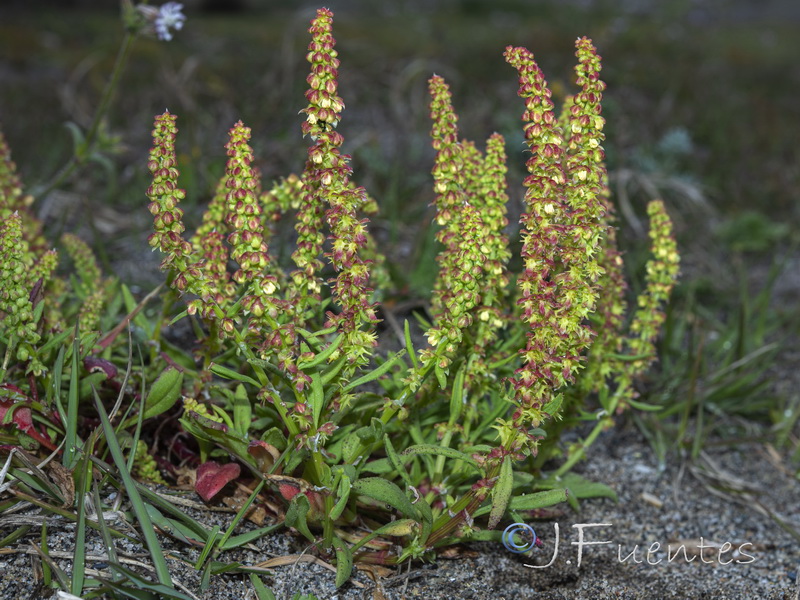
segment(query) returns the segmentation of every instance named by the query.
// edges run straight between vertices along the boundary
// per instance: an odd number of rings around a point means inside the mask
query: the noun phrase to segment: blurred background
[[[720,266],[712,247],[734,252],[769,253],[792,238],[800,179],[800,101],[800,2],[789,0],[393,0],[333,0],[326,3],[335,13],[334,32],[340,54],[340,94],[347,105],[339,128],[345,138],[344,150],[353,156],[354,178],[378,200],[382,213],[372,221],[388,255],[417,264],[432,252],[428,207],[432,199],[427,80],[434,72],[445,77],[451,87],[462,135],[481,144],[494,130],[503,134],[508,142],[512,229],[520,212],[525,155],[515,72],[501,58],[505,45],[525,45],[535,54],[558,100],[574,89],[574,39],[591,36],[603,58],[608,166],[626,240],[645,236],[644,205],[650,197],[664,197],[685,244],[696,247],[685,268],[702,275],[696,261]],[[188,191],[188,219],[196,221],[224,169],[226,132],[239,118],[254,131],[252,142],[265,182],[302,170],[307,144],[301,137],[299,110],[305,106],[307,26],[319,3],[264,0],[186,0],[186,24],[169,43],[143,37],[136,41],[103,135],[107,159],[41,200],[38,210],[52,230],[88,228],[107,265],[145,283],[161,280],[143,237],[150,225],[144,194],[149,179],[145,165],[153,117],[167,109],[178,115],[181,183]],[[122,35],[119,4],[114,0],[3,1],[0,10],[0,123],[28,189],[41,189],[71,154],[72,142],[66,121],[87,128],[112,68]],[[425,288],[425,274],[398,285]],[[726,277],[724,269],[709,278]]]

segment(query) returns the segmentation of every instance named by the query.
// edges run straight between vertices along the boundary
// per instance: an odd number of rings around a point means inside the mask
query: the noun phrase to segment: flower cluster
[[[378,320],[370,298],[369,265],[358,253],[366,244],[366,219],[360,219],[357,213],[366,203],[366,190],[353,185],[349,178],[352,173],[348,156],[340,153],[343,137],[335,130],[345,104],[337,94],[338,60],[332,30],[332,12],[326,9],[320,9],[309,30],[312,36],[307,57],[312,67],[308,77],[309,89],[305,94],[309,104],[303,111],[307,116],[302,128],[304,135],[309,135],[315,144],[309,148],[306,172],[303,181],[307,192],[298,231],[305,238],[301,261],[295,260],[299,267],[303,267],[305,276],[317,266],[315,251],[321,246],[319,221],[321,206],[327,206],[325,217],[330,230],[331,251],[326,255],[337,274],[332,286],[334,296],[340,308],[338,314],[328,313],[327,326],[335,326],[344,337],[338,355],[347,356],[349,373],[366,363],[376,342],[372,327]],[[317,291],[313,280],[309,280],[311,292]]]
[[[18,212],[13,212],[0,226],[0,312],[3,316],[2,325],[4,332],[9,338],[11,347],[17,345],[16,358],[22,361],[33,359],[31,367],[34,371],[39,371],[44,367],[36,361],[34,348],[40,339],[34,314],[34,309],[31,299],[31,289],[28,270],[24,261],[26,249],[22,239],[21,217]]]
[[[68,254],[73,261],[80,283],[81,288],[79,292],[83,298],[78,317],[80,330],[84,332],[98,329],[101,312],[107,296],[105,283],[95,257],[88,245],[75,235],[67,233],[62,236],[61,240]]]
[[[212,302],[214,291],[211,286],[202,264],[194,260],[193,245],[182,237],[184,226],[182,222],[183,211],[178,205],[185,197],[185,191],[179,188],[177,184],[179,174],[175,150],[175,141],[177,133],[176,116],[167,111],[155,119],[154,129],[152,133],[154,145],[150,152],[148,167],[153,177],[153,183],[148,187],[147,195],[150,200],[148,208],[154,217],[154,233],[149,236],[148,241],[151,247],[159,249],[165,256],[161,264],[161,269],[174,271],[174,278],[170,284],[180,292],[190,292],[200,298],[188,303],[190,315],[200,311],[205,318],[217,317]]]
[[[185,15],[182,12],[184,5],[178,2],[170,1],[158,7],[151,6],[146,4],[138,4],[135,8],[143,22],[139,23],[134,20],[130,26],[135,30],[142,30],[149,35],[154,35],[161,41],[172,41],[172,33],[169,29],[181,30],[186,19]]]
[[[675,240],[672,233],[672,225],[662,201],[654,200],[649,203],[647,208],[650,221],[651,250],[653,257],[646,265],[646,289],[638,296],[637,303],[638,307],[630,327],[631,336],[628,342],[630,353],[639,359],[627,363],[628,377],[635,377],[643,372],[656,358],[654,343],[665,317],[662,306],[668,300],[679,272],[679,257]]]
[[[458,298],[453,287],[457,280],[457,268],[454,264],[461,244],[461,208],[466,201],[464,189],[465,177],[465,167],[464,152],[458,137],[457,116],[453,109],[449,87],[441,76],[433,76],[429,81],[429,91],[431,96],[430,111],[432,122],[431,136],[433,148],[436,152],[432,173],[434,180],[436,215],[436,222],[440,227],[436,234],[436,238],[444,247],[437,257],[440,265],[431,302],[433,317],[439,321]]]
[[[517,440],[527,440],[530,450],[535,452],[536,442],[526,431],[529,426],[537,427],[546,416],[556,414],[563,398],[560,388],[572,381],[581,361],[581,354],[591,342],[592,333],[585,320],[594,310],[597,298],[596,281],[603,271],[598,263],[597,251],[602,233],[603,203],[599,197],[602,174],[599,170],[602,159],[602,120],[597,113],[602,85],[591,69],[599,66],[599,61],[587,65],[579,102],[575,102],[569,119],[571,134],[569,148],[572,152],[565,156],[563,136],[553,109],[551,93],[533,56],[527,49],[508,47],[505,54],[506,59],[519,73],[519,95],[527,102],[524,115],[526,140],[533,155],[528,162],[529,175],[525,180],[528,211],[521,219],[525,226],[522,254],[525,268],[518,281],[522,317],[530,327],[527,346],[522,352],[524,366],[517,371],[514,383],[518,407],[513,416],[512,425],[521,434]]]
[[[450,293],[435,326],[426,331],[429,347],[420,352],[420,359],[424,366],[435,360],[435,366],[442,371],[447,370],[464,336],[464,332],[472,324],[474,310],[480,300],[480,285],[483,274],[483,265],[486,259],[482,236],[484,229],[484,225],[477,211],[472,205],[466,203],[460,208],[461,216],[460,244],[456,246],[449,267],[452,271]]]
[[[276,319],[280,311],[279,303],[272,297],[277,288],[276,276],[265,273],[270,260],[267,244],[264,240],[260,205],[257,194],[258,182],[251,166],[253,158],[252,150],[248,144],[250,137],[250,129],[239,122],[230,130],[230,139],[226,147],[229,158],[227,168],[227,214],[226,221],[229,231],[228,242],[231,248],[231,258],[239,264],[239,268],[233,275],[233,280],[239,284],[247,284],[249,293],[243,301],[243,307],[258,318],[265,314],[272,319]]]

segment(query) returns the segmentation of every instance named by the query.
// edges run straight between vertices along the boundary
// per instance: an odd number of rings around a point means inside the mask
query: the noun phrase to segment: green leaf
[[[238,381],[252,385],[255,387],[260,389],[262,387],[260,383],[254,379],[231,369],[212,362],[209,368],[214,374],[226,379]]]
[[[315,538],[309,529],[307,523],[307,515],[310,509],[310,504],[306,494],[300,493],[293,497],[286,512],[285,519],[286,526],[295,528],[306,537],[309,541],[314,542]]]
[[[258,600],[277,600],[273,592],[268,588],[263,583],[258,575],[254,573],[250,573],[249,576],[251,582],[255,590]]]
[[[137,586],[139,589],[131,588],[110,580],[102,579],[103,583],[114,590],[131,598],[153,600],[157,598],[161,599],[180,600],[193,600],[190,596],[176,590],[172,587],[161,583],[155,583],[149,580],[132,570],[126,568],[119,564],[109,563],[109,567],[116,572],[123,576],[124,580]]]
[[[387,372],[405,355],[406,351],[404,348],[396,353],[380,366],[371,372],[355,380],[344,387],[342,391],[346,392],[356,388],[366,383],[373,381]]]
[[[401,453],[401,456],[405,456],[417,454],[440,455],[455,459],[461,460],[478,471],[482,472],[480,467],[476,461],[470,456],[462,452],[452,448],[439,446],[431,444],[418,444],[408,448]]]
[[[137,490],[136,483],[128,472],[126,462],[113,428],[104,407],[95,392],[95,404],[105,435],[106,445],[115,465],[119,471],[124,487],[133,508],[134,513],[141,528],[145,543],[150,553],[159,582],[162,587],[174,590],[166,561],[160,547],[144,503]]]
[[[331,521],[337,520],[343,512],[348,502],[352,485],[351,483],[351,479],[347,474],[342,474],[337,489],[338,500],[330,512],[329,517]]]
[[[512,460],[510,455],[506,455],[503,461],[500,474],[491,491],[492,499],[493,499],[488,523],[488,529],[494,529],[503,517],[508,506],[513,488],[513,479]]]
[[[77,435],[80,380],[79,361],[80,354],[79,333],[79,325],[77,319],[74,329],[73,346],[67,407],[66,416],[64,449],[62,459],[62,465],[69,470],[73,469],[77,459],[76,452],[80,447],[80,442]]]
[[[405,347],[412,364],[413,369],[418,369],[418,362],[416,356],[411,338],[410,331],[410,327],[407,318],[404,323],[404,329]]]
[[[412,482],[405,468],[397,454],[389,438],[388,434],[384,434],[384,446],[386,450],[387,456],[392,465],[401,477],[406,486],[411,486]]]
[[[555,418],[558,417],[559,412],[563,401],[563,394],[557,394],[555,398],[546,404],[542,409],[543,412]]]
[[[568,473],[560,478],[559,485],[568,489],[569,494],[579,499],[602,497],[607,497],[617,502],[618,498],[616,493],[612,488],[605,484],[598,482],[591,481],[575,473]]]
[[[312,377],[310,389],[310,396],[313,422],[316,429],[319,425],[320,419],[324,405],[324,394],[322,381],[319,373],[315,373]]]
[[[246,437],[252,422],[252,406],[244,385],[239,384],[234,393],[233,409],[234,417],[234,428],[240,436]]]
[[[86,151],[84,147],[85,143],[85,136],[80,126],[72,121],[64,122],[64,125],[68,130],[72,138],[74,151],[75,154],[78,158],[83,159],[83,155]]]
[[[509,509],[514,510],[534,510],[551,506],[567,501],[567,490],[561,488],[512,497],[509,503]]]
[[[272,533],[280,528],[284,526],[284,522],[275,524],[250,531],[234,536],[229,537],[226,541],[219,546],[220,551],[223,551],[241,546],[247,544]]]
[[[465,371],[465,366],[462,366],[458,371],[456,375],[452,390],[450,402],[450,411],[449,424],[452,425],[456,423],[461,414],[463,406],[463,391]]]
[[[357,480],[354,484],[353,487],[357,493],[368,497],[380,502],[385,503],[396,509],[406,516],[413,518],[417,518],[419,514],[408,498],[398,486],[392,482],[379,477],[368,477]]]
[[[447,375],[444,369],[442,369],[437,363],[434,368],[435,375],[439,384],[439,385],[442,390],[446,389],[447,383],[446,378],[447,380]]]
[[[334,536],[332,540],[336,556],[337,563],[336,567],[336,579],[335,583],[337,588],[347,582],[351,575],[353,567],[353,560],[350,548],[338,537]]]
[[[414,533],[414,528],[417,522],[412,519],[398,519],[380,527],[358,541],[350,550],[353,555],[363,546],[373,539],[383,535],[400,536],[408,535]]]
[[[660,406],[654,405],[638,401],[629,399],[628,402],[631,406],[639,410],[652,412],[659,411],[664,407]]]
[[[343,339],[343,335],[339,334],[322,352],[317,353],[314,358],[306,362],[299,362],[297,366],[301,371],[306,371],[319,365],[327,361],[330,357],[339,347]]]
[[[157,416],[171,409],[177,401],[181,393],[184,373],[169,366],[156,380],[153,384],[146,398],[143,418],[146,419]]]

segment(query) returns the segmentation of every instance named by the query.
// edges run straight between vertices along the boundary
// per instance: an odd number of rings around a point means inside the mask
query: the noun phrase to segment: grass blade
[[[150,518],[143,501],[137,489],[137,485],[127,469],[126,461],[107,414],[99,398],[95,392],[95,403],[106,438],[106,443],[115,465],[119,470],[122,481],[142,530],[143,537],[151,556],[159,582],[164,586],[174,590],[166,561],[160,547]]]

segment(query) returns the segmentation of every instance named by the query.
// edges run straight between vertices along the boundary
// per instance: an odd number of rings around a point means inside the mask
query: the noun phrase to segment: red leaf
[[[226,485],[240,476],[241,469],[238,463],[229,463],[224,465],[220,465],[213,461],[209,461],[200,465],[197,470],[197,479],[195,485],[196,492],[207,502],[220,491]]]
[[[28,433],[33,430],[33,422],[30,408],[24,407],[19,407],[14,410],[12,418],[12,422],[16,425],[18,429],[25,433]],[[0,422],[2,422],[8,412],[15,403],[8,400],[0,400]]]

